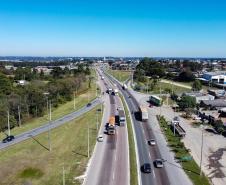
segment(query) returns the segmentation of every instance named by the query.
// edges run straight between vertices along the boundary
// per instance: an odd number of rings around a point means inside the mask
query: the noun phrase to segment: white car
[[[156,141],[153,139],[152,139],[148,141],[148,144],[152,146],[156,145]]]
[[[193,120],[201,120],[201,117],[195,116],[194,115]]]
[[[103,136],[101,135],[100,134],[97,138],[98,143],[99,142],[103,142]]]

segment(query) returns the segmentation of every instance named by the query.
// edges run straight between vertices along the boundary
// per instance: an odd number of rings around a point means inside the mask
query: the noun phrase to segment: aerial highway
[[[105,73],[108,78],[119,87],[119,89],[124,97],[131,113],[132,113],[132,121],[134,126],[136,139],[137,143],[137,147],[139,160],[139,167],[140,167],[145,163],[151,163],[156,159],[161,159],[161,157],[158,146],[152,147],[148,146],[147,141],[152,138],[154,138],[154,136],[153,132],[149,127],[147,123],[137,120],[135,113],[140,111],[139,110],[139,105],[135,98],[133,97],[129,91],[125,90],[123,90],[120,83],[112,77],[106,73]],[[148,174],[141,173],[141,170],[139,170],[140,175],[140,183],[143,185],[151,185],[149,184],[158,185],[169,185],[170,183],[168,176],[166,172],[165,168],[159,169],[152,167],[152,173]]]
[[[114,116],[118,114],[118,107],[122,108],[122,104],[118,96],[115,95],[104,93],[103,97],[105,110],[104,111],[103,120],[100,129],[99,134],[103,135],[103,142],[97,142],[93,155],[88,168],[84,184],[89,185],[129,185],[129,163],[128,144],[128,140],[127,129],[126,125],[124,126],[116,126],[116,131],[114,135],[110,135],[106,134],[106,125],[109,121],[109,117]],[[111,89],[116,88],[106,79],[102,79],[100,83],[101,91],[106,92],[110,87]]]
[[[38,135],[42,133],[46,132],[50,129],[52,129],[60,126],[76,118],[89,111],[101,103],[101,100],[98,98],[92,101],[90,106],[85,106],[77,111],[71,113],[65,116],[53,121],[47,123],[41,126],[23,133],[15,136],[15,139],[10,142],[4,143],[1,142],[0,145],[0,149],[4,149],[5,148],[23,141]]]

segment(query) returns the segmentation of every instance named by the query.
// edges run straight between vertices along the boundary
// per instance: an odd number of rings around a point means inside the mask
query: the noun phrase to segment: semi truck
[[[148,112],[146,107],[144,106],[140,106],[140,110],[141,118],[142,121],[147,121],[148,119]]]
[[[115,133],[115,116],[111,116],[109,119],[108,127],[107,131],[109,135],[114,135]]]
[[[126,122],[126,120],[124,110],[120,109],[121,110],[118,110],[119,121],[119,125],[122,126],[124,126]]]
[[[171,122],[171,127],[172,131],[176,134],[176,132],[179,136],[184,137],[186,134],[185,130],[181,127],[179,117],[174,117],[172,121]]]
[[[113,89],[112,94],[113,95],[118,95],[119,92],[118,89]]]

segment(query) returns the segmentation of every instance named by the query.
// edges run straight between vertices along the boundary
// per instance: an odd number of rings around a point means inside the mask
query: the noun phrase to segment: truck
[[[115,116],[111,116],[109,119],[108,128],[107,129],[107,133],[110,135],[114,135],[115,133]]]
[[[113,95],[118,95],[119,92],[118,89],[113,89],[112,94]]]
[[[126,122],[126,120],[124,110],[120,109],[119,108],[118,113],[119,121],[118,119],[119,123],[119,126],[124,126]]]
[[[126,84],[123,84],[122,87],[125,91],[127,88],[128,88]]]
[[[176,132],[179,136],[184,137],[186,134],[185,130],[181,127],[179,117],[176,116],[176,118],[175,116],[171,122],[171,127],[172,131],[176,134]]]
[[[161,106],[162,103],[162,99],[160,97],[153,95],[152,94],[149,98],[149,102],[154,105],[159,106]]]
[[[142,106],[144,105],[140,106],[140,110],[141,118],[142,121],[147,121],[148,119],[148,112],[146,106]]]

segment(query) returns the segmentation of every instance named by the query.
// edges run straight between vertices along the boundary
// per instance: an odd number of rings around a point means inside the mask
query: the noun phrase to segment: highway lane
[[[101,103],[101,100],[98,98],[91,102],[91,106],[87,107],[88,106],[85,106],[79,110],[71,113],[63,117],[56,120],[50,122],[50,123],[51,124],[47,123],[41,126],[31,130],[18,135],[17,135],[13,141],[6,143],[0,143],[0,149],[4,149],[5,148],[13,145],[28,139],[38,135],[42,133],[46,132],[50,129],[53,129],[62,125],[76,118],[89,111]]]
[[[154,137],[153,131],[149,128],[147,123],[144,123],[137,120],[134,114],[132,114],[132,119],[134,124],[136,139],[137,139],[138,147],[139,160],[140,164],[141,165],[146,162],[152,163],[153,160],[157,158],[161,158],[161,156],[159,150],[157,146],[155,147],[150,148],[147,144],[147,140]],[[166,185],[170,184],[167,174],[164,168],[162,169],[154,169],[154,167],[151,174],[145,174],[141,173],[141,183],[144,185],[148,184],[161,185]],[[115,79],[108,75],[107,75],[113,82],[117,84],[125,99],[128,105],[131,112],[138,112],[138,109],[139,105],[137,102],[127,90],[123,90],[120,85]],[[128,97],[130,96],[131,98]]]
[[[104,117],[100,132],[100,133],[104,135],[104,142],[97,143],[95,152],[93,154],[93,158],[89,167],[86,178],[84,184],[89,185],[129,185],[129,165],[128,150],[128,146],[127,127],[119,127],[117,126],[115,135],[110,135],[104,134],[105,130],[105,124],[107,123],[110,116],[115,116],[117,113],[117,107],[121,106],[118,96],[109,95],[106,93],[104,93],[105,105]],[[101,88],[102,92],[106,92],[107,88],[114,88],[108,80],[104,79],[101,83]]]

